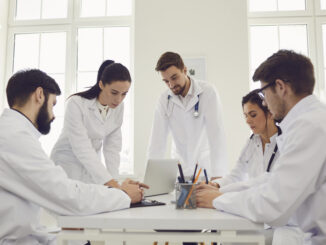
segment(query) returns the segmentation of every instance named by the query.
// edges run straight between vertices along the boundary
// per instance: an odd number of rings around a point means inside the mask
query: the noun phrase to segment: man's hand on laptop
[[[129,184],[133,184],[137,185],[141,188],[149,189],[150,187],[147,185],[141,182],[129,179],[124,180],[127,181],[128,181]]]
[[[127,179],[122,183],[121,187],[121,191],[122,189],[131,199],[131,203],[136,203],[141,201],[143,197],[143,190],[141,189],[139,184],[134,184],[129,182],[133,180]]]

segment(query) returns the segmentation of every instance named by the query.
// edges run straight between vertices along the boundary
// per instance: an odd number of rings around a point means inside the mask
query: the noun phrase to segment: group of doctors
[[[197,204],[201,207],[213,208],[245,217],[273,227],[274,235],[273,244],[326,244],[326,211],[322,206],[326,200],[325,171],[326,153],[322,149],[326,134],[326,107],[312,94],[315,82],[313,67],[308,57],[287,50],[281,50],[269,58],[256,69],[253,79],[261,82],[262,88],[251,92],[242,98],[242,106],[246,121],[253,133],[243,149],[235,168],[227,175],[226,141],[222,120],[221,103],[216,89],[209,83],[188,77],[186,67],[179,54],[171,52],[162,53],[155,68],[169,88],[160,97],[156,109],[148,153],[148,158],[161,158],[165,156],[168,133],[172,134],[174,145],[174,156],[180,160],[186,176],[192,176],[196,162],[210,174],[211,182],[200,186],[197,192]],[[0,244],[53,244],[56,238],[44,234],[39,224],[38,218],[41,206],[60,215],[84,215],[126,208],[142,199],[144,184],[127,179],[121,183],[117,182],[122,141],[121,136],[121,127],[123,119],[123,101],[131,85],[131,79],[128,68],[107,59],[100,67],[95,85],[86,91],[74,94],[67,100],[63,130],[51,153],[51,160],[46,156],[38,140],[40,134],[47,134],[54,117],[52,109],[56,102],[56,96],[61,94],[58,84],[41,70],[27,70],[18,72],[11,77],[7,86],[7,98],[10,109],[5,109],[0,118],[0,133],[0,201],[5,204],[0,207]],[[101,161],[101,152],[103,152],[106,168]]]

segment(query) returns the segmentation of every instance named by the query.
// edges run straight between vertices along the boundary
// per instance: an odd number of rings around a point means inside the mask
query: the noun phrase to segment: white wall
[[[135,162],[145,163],[148,144],[154,111],[157,99],[165,87],[158,74],[154,70],[158,58],[164,51],[174,51],[184,56],[206,56],[207,80],[215,84],[220,93],[224,112],[224,122],[226,130],[228,144],[229,166],[233,165],[237,158],[240,150],[248,136],[249,131],[244,122],[241,107],[241,98],[249,91],[248,76],[248,48],[247,15],[246,1],[240,0],[166,0],[162,1],[156,0],[135,0],[135,103]],[[143,175],[144,169],[135,169],[137,175]]]
[[[248,76],[248,51],[247,12],[246,1],[240,0],[163,0],[135,0],[135,41],[134,45],[135,55],[134,61],[135,87],[135,128],[135,142],[134,151],[135,161],[140,168],[135,168],[136,176],[143,176],[147,149],[156,101],[165,87],[159,75],[154,71],[155,65],[160,55],[166,51],[175,51],[186,57],[206,56],[207,74],[208,81],[214,83],[220,93],[224,112],[224,122],[227,134],[229,162],[230,168],[235,162],[241,148],[248,136],[249,132],[243,120],[241,105],[241,97],[249,91]],[[0,97],[5,96],[4,89],[6,48],[7,28],[8,0],[0,0]],[[0,108],[3,108],[2,101],[0,98]]]
[[[5,71],[6,67],[5,65],[6,53],[7,33],[7,27],[8,11],[8,7],[9,1],[7,0],[0,0],[0,114],[2,111],[3,105],[1,104],[5,101],[2,99],[5,95],[4,91],[5,81]]]

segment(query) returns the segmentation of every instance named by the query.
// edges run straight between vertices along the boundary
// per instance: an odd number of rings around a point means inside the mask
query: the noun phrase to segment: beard
[[[51,124],[55,118],[53,116],[52,120],[50,117],[47,109],[48,99],[46,99],[43,104],[39,111],[37,118],[38,131],[42,134],[45,135],[49,133],[51,128]]]
[[[186,87],[186,82],[185,84],[182,88],[180,85],[175,86],[179,89],[177,91],[173,91],[172,89],[172,92],[176,95],[182,95]]]
[[[273,115],[274,119],[275,122],[280,123],[281,123],[284,118],[286,114],[286,107],[284,103],[280,103],[279,105],[278,103],[278,112]]]

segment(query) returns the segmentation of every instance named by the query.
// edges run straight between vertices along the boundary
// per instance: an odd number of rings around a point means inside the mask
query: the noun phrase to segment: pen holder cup
[[[196,186],[199,184],[187,183],[176,183],[175,187],[176,199],[176,209],[195,209],[197,208],[196,201]],[[190,197],[189,194],[189,192],[190,193]],[[187,200],[188,197],[188,201]]]

